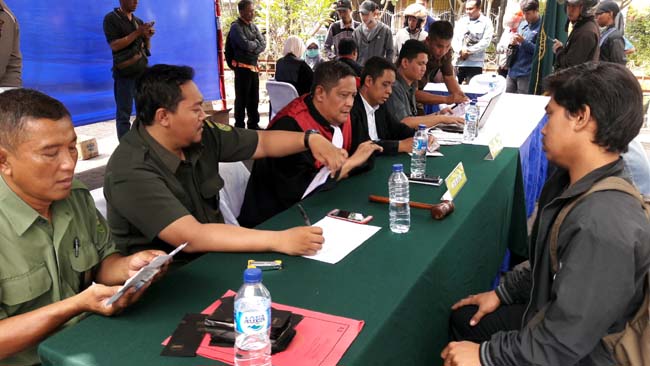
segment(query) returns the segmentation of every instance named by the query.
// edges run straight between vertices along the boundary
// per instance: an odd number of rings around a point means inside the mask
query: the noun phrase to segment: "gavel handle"
[[[410,207],[424,209],[430,210],[432,209],[434,205],[430,204],[412,201],[410,201],[409,204]],[[388,197],[373,195],[369,195],[369,201],[372,202],[380,203],[384,203],[388,204],[389,203],[389,199]]]

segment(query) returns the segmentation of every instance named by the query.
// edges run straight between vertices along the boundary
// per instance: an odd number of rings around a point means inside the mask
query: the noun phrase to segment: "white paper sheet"
[[[337,263],[381,229],[381,227],[364,224],[359,224],[329,217],[325,217],[312,226],[322,227],[325,240],[322,248],[316,255],[303,257],[333,264]]]

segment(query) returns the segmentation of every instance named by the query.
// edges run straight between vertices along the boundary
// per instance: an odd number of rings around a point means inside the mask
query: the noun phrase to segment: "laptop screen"
[[[482,112],[481,116],[480,116],[478,125],[478,129],[481,129],[485,124],[489,118],[490,114],[494,111],[499,100],[503,94],[504,93],[500,93],[495,96],[489,100],[488,104]]]

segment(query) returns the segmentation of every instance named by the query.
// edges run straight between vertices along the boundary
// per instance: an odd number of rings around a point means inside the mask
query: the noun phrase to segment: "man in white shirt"
[[[468,84],[472,77],[482,73],[485,55],[485,51],[488,47],[492,39],[494,32],[493,26],[489,18],[481,13],[481,0],[471,0],[466,2],[465,6],[466,16],[462,17],[456,24],[454,31],[454,37],[452,43],[452,47],[456,54],[456,61],[458,82],[462,84],[465,80]]]

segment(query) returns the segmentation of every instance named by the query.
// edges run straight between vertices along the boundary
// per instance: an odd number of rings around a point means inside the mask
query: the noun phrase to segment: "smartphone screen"
[[[364,214],[343,210],[336,210],[332,215],[332,216],[338,217],[349,220],[361,222],[366,218],[362,215]]]

